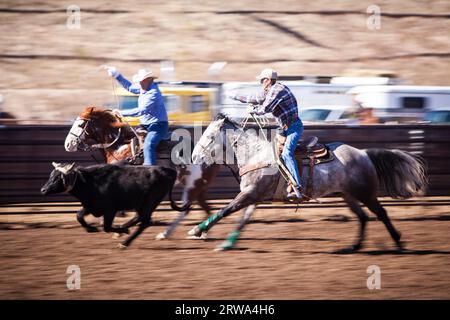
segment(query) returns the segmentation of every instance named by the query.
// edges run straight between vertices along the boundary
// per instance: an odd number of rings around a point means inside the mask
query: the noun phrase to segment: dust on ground
[[[247,225],[235,250],[227,252],[213,252],[214,248],[223,241],[241,214],[236,214],[224,219],[210,231],[208,241],[185,239],[186,232],[206,216],[200,211],[193,211],[176,231],[172,239],[161,241],[154,240],[155,235],[163,230],[175,216],[175,212],[155,212],[153,219],[155,225],[147,229],[126,251],[115,248],[120,240],[113,240],[110,234],[102,233],[88,234],[77,223],[74,214],[46,214],[44,209],[35,215],[0,215],[0,239],[2,246],[0,257],[0,299],[438,299],[450,299],[450,276],[448,272],[450,265],[450,209],[448,205],[405,206],[386,206],[395,226],[402,234],[407,250],[398,252],[383,225],[372,216],[368,224],[365,248],[358,254],[338,254],[338,250],[348,246],[356,239],[358,222],[347,208],[303,208],[295,214],[295,209],[266,208],[257,210],[251,223]],[[81,290],[69,291],[66,286],[68,265],[78,265],[81,269]],[[367,267],[377,265],[381,270],[381,290],[367,289]],[[77,206],[53,208],[47,210],[75,211]],[[123,221],[131,216],[117,219]]]

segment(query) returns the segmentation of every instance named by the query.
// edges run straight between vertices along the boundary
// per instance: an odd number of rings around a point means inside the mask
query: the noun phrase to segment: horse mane
[[[106,109],[93,106],[88,106],[80,113],[80,117],[84,119],[93,119],[101,121],[105,126],[108,126],[113,128],[117,128],[121,127],[125,125],[125,123],[119,121],[117,117],[109,110]]]
[[[235,121],[230,119],[226,114],[222,113],[218,113],[218,114],[215,118],[215,120],[220,120],[224,119],[226,123],[227,122],[238,128],[243,129],[242,125],[239,123]]]

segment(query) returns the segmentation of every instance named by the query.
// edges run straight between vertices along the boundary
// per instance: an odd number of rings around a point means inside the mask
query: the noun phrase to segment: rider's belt
[[[292,116],[288,118],[287,117],[286,123],[282,125],[282,128],[285,132],[290,126],[290,125],[297,121],[299,119],[298,115],[294,115]]]

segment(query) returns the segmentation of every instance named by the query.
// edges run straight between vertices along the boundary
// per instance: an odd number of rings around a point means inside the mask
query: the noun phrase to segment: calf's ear
[[[72,163],[65,166],[67,171],[68,172],[69,172],[74,168],[75,164],[75,162]]]
[[[64,174],[66,174],[70,173],[73,168],[74,168],[75,164],[76,163],[70,163],[72,164],[67,164],[62,166],[62,171],[60,171]]]
[[[55,169],[62,166],[60,163],[52,162],[52,164]]]
[[[65,175],[67,174],[74,168],[75,164],[75,163],[63,165],[63,164],[54,163],[52,164],[56,167],[54,168],[59,171]]]

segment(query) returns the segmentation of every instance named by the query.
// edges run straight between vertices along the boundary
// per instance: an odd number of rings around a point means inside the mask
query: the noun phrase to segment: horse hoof
[[[340,249],[335,251],[334,253],[339,254],[351,254],[356,252],[357,250],[358,252],[358,248],[355,247],[357,246],[349,246],[351,247]]]
[[[197,226],[188,231],[188,235],[191,236],[199,236],[201,232],[199,228]]]
[[[125,245],[121,243],[117,245],[117,248],[123,250],[128,248],[129,247]]]
[[[405,248],[403,241],[399,241],[395,244],[397,245],[397,249],[398,251],[402,251],[406,249]]]
[[[200,240],[206,240],[207,238],[207,233],[205,232],[203,232],[199,235],[191,235],[187,236],[187,239]]]
[[[227,241],[226,241],[214,249],[214,251],[225,251],[233,249],[233,244],[231,242]]]
[[[120,233],[113,233],[112,239],[117,239],[121,237],[123,235]]]
[[[94,227],[91,227],[86,230],[88,233],[94,233],[99,232],[98,228]]]
[[[155,240],[161,240],[166,239],[168,238],[164,232],[160,232],[162,233],[157,234],[155,238]]]

